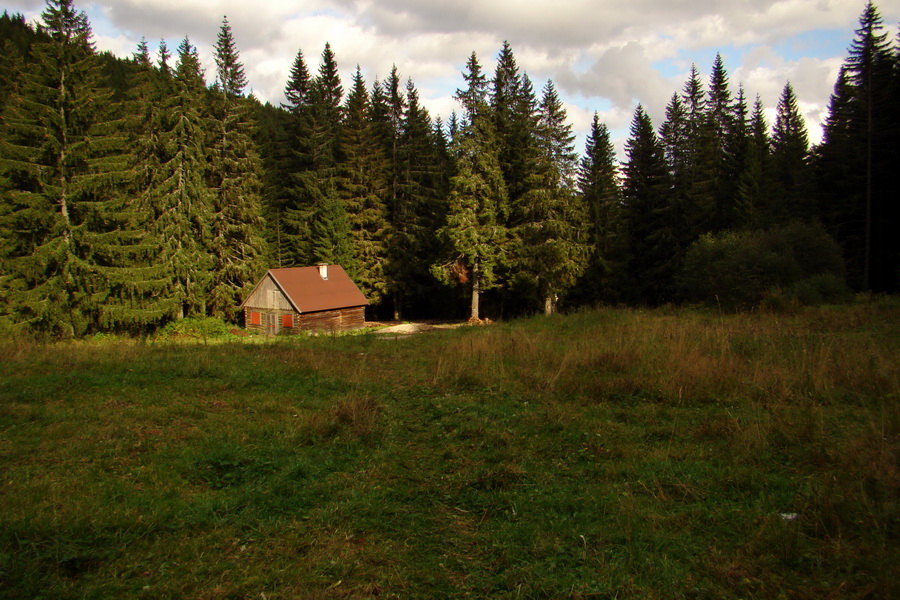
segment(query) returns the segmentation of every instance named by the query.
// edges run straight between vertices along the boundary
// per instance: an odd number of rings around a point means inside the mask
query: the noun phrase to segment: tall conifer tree
[[[311,83],[309,94],[309,106],[303,118],[305,125],[306,169],[299,174],[300,187],[306,199],[306,207],[310,219],[309,239],[310,247],[307,262],[332,262],[336,256],[347,261],[352,244],[349,238],[349,229],[346,211],[339,197],[340,130],[342,126],[343,112],[342,102],[343,92],[335,57],[329,43],[325,44],[317,77]],[[343,237],[339,241],[336,236]],[[302,211],[297,216],[302,217]]]
[[[276,212],[277,228],[275,232],[280,254],[285,264],[295,266],[309,264],[311,253],[310,243],[311,235],[310,227],[316,202],[318,187],[314,185],[312,151],[313,83],[302,52],[298,49],[285,90],[285,96],[288,102],[282,106],[288,113],[284,142],[287,148],[284,154],[283,206]]]
[[[670,186],[670,177],[665,163],[664,152],[654,131],[650,118],[639,104],[635,111],[625,149],[627,160],[623,169],[623,223],[628,242],[629,263],[627,267],[631,282],[629,289],[632,302],[654,304],[672,299],[674,268],[673,258],[676,241],[668,214],[669,208],[667,193]]]
[[[330,191],[334,188],[337,166],[340,160],[339,151],[340,130],[343,119],[343,90],[334,53],[327,42],[322,53],[321,63],[318,76],[313,80],[310,90],[310,108],[311,126],[308,133],[310,137],[310,156],[312,169],[316,174],[322,195],[334,195]]]
[[[166,244],[165,233],[156,229],[156,215],[146,202],[161,167],[161,157],[164,153],[161,143],[161,131],[164,127],[161,112],[165,110],[158,80],[162,76],[154,67],[147,42],[142,39],[133,58],[134,68],[129,77],[127,98],[124,104],[124,123],[128,138],[130,178],[122,186],[124,201],[119,212],[124,221],[133,232],[131,242],[121,248],[129,255],[130,269],[111,279],[110,295],[105,300],[101,315],[101,323],[107,327],[128,329],[133,333],[149,331],[175,316],[177,300],[168,293],[168,275],[170,267],[163,252]]]
[[[466,108],[465,124],[455,145],[457,161],[456,174],[451,178],[448,202],[447,224],[437,232],[445,245],[448,260],[434,266],[432,271],[443,282],[468,283],[470,295],[469,320],[479,320],[481,292],[497,285],[497,269],[504,258],[506,237],[505,221],[507,206],[506,188],[500,163],[499,148],[492,111],[483,90],[483,81],[474,52],[469,61],[466,76],[468,88],[457,91],[457,97]]]
[[[504,42],[491,85],[490,102],[494,117],[495,128],[500,146],[500,160],[511,204],[516,204],[526,190],[527,166],[533,157],[534,147],[534,137],[537,120],[537,104],[530,83],[525,75],[520,72],[509,42]]]
[[[384,272],[386,259],[385,252],[385,238],[387,234],[387,208],[384,201],[387,190],[387,176],[388,164],[371,119],[371,103],[361,71],[358,66],[345,105],[345,123],[342,129],[341,150],[343,158],[340,191],[349,219],[354,258],[347,270],[371,304],[378,305],[388,291]]]
[[[684,237],[692,240],[712,228],[712,220],[715,213],[717,177],[717,162],[719,155],[709,115],[708,102],[697,66],[692,65],[690,75],[683,88],[682,99],[686,114],[686,128],[685,175],[681,183],[686,228]]]
[[[206,86],[196,49],[185,36],[178,48],[178,61],[170,77],[168,69],[162,70],[157,81],[159,101],[163,108],[158,114],[154,130],[158,135],[159,169],[155,171],[142,203],[154,216],[151,230],[164,242],[160,257],[169,267],[167,292],[176,304],[174,319],[205,314],[212,260],[208,250],[210,235],[209,226],[213,212],[213,199],[206,184],[206,167],[207,161],[205,137],[210,128],[205,101]],[[165,46],[161,44],[160,55],[164,65],[167,57]]]
[[[207,172],[207,179],[213,199],[209,252],[213,260],[207,310],[211,316],[232,319],[246,294],[265,268],[263,261],[265,255],[259,179],[261,164],[251,133],[252,122],[251,105],[242,95],[247,82],[229,22],[224,18],[215,49],[217,76],[211,97],[213,123],[208,150],[210,156]]]
[[[445,204],[446,188],[441,183],[443,175],[440,170],[444,158],[440,155],[439,140],[435,135],[433,122],[426,108],[420,103],[419,94],[412,80],[408,80],[406,88],[406,110],[404,114],[400,153],[403,174],[400,187],[400,201],[414,217],[417,253],[420,259],[416,269],[423,277],[427,272],[427,266],[435,257],[436,250],[434,232],[442,225],[446,210]]]
[[[776,110],[776,121],[773,129],[771,165],[772,187],[772,199],[769,216],[771,224],[782,224],[791,220],[811,220],[816,218],[812,194],[808,136],[803,118],[799,111],[796,96],[790,83],[786,83]]]
[[[588,281],[582,287],[586,288],[584,301],[594,302],[618,299],[611,285],[611,274],[620,267],[623,257],[619,241],[620,204],[621,200],[618,182],[618,172],[615,160],[615,153],[606,124],[600,123],[598,114],[594,113],[590,132],[586,142],[585,153],[580,162],[578,176],[578,187],[588,210],[590,222],[590,237],[594,252],[585,277]]]
[[[287,210],[291,197],[291,179],[294,148],[290,142],[291,137],[289,133],[292,116],[288,112],[267,102],[259,106],[256,118],[257,126],[254,138],[257,144],[262,167],[261,182],[261,193],[266,243],[269,254],[268,264],[273,267],[286,267],[290,265],[291,247],[285,219]]]
[[[388,185],[386,198],[389,220],[389,226],[386,238],[387,262],[385,266],[385,272],[392,303],[394,321],[402,317],[403,307],[410,292],[409,261],[415,251],[415,210],[403,200],[408,199],[403,193],[404,172],[403,149],[404,116],[407,106],[407,99],[401,88],[401,77],[395,65],[384,82],[373,89],[373,101],[372,115],[377,134],[381,141],[388,161]]]
[[[900,184],[895,174],[900,157],[900,112],[897,108],[900,97],[897,77],[899,44],[893,53],[881,17],[873,3],[869,2],[864,9],[844,67],[843,78],[836,86],[822,146],[818,149],[820,201],[830,228],[845,251],[852,283],[858,288],[879,291],[896,291],[900,285],[900,237],[895,233],[900,223]]]
[[[739,85],[738,94],[732,106],[732,130],[726,135],[725,148],[724,178],[721,190],[725,202],[718,205],[720,209],[717,219],[718,230],[739,228],[747,226],[746,215],[741,198],[740,187],[740,177],[747,169],[750,144],[750,129],[749,110],[743,86]]]
[[[761,99],[757,96],[748,126],[748,135],[745,164],[738,178],[737,203],[741,221],[750,227],[760,229],[766,227],[771,201],[771,182],[769,177],[771,146],[767,124]]]
[[[552,83],[548,82],[545,87],[539,110],[537,137],[538,155],[528,179],[528,190],[522,198],[524,219],[519,228],[518,277],[536,293],[546,315],[555,312],[560,295],[575,284],[586,268],[590,252],[587,236],[587,212],[582,198],[576,191],[577,156],[574,150],[572,128],[566,121],[567,115]]]
[[[71,0],[49,0],[42,16],[47,40],[32,46],[34,60],[23,72],[21,82],[9,97],[0,138],[0,179],[6,204],[0,211],[0,231],[3,271],[0,276],[14,320],[51,336],[76,336],[99,326],[101,305],[110,291],[109,274],[121,265],[114,246],[127,243],[120,215],[121,200],[114,192],[125,178],[124,141],[113,123],[108,121],[110,94],[100,87],[100,74],[93,47],[91,29],[85,14],[76,10]]]
[[[678,263],[686,249],[700,233],[691,220],[694,214],[695,189],[695,180],[698,170],[696,162],[699,155],[696,150],[697,142],[690,136],[693,129],[698,136],[700,132],[691,126],[683,98],[675,92],[666,107],[665,120],[660,128],[659,141],[669,173],[670,189],[667,195],[667,217],[675,237],[673,247],[676,255],[673,259]],[[691,79],[695,84],[699,85],[699,80]]]
[[[713,200],[712,212],[707,222],[707,230],[715,232],[734,227],[737,223],[736,218],[736,177],[741,167],[737,163],[743,142],[741,133],[738,103],[732,100],[727,74],[721,54],[716,54],[711,74],[706,109],[707,113],[706,126],[708,132],[705,139],[708,145],[704,159],[709,162],[706,168],[711,172]]]

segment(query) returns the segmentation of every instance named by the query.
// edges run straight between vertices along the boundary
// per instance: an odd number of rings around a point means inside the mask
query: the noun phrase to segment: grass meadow
[[[727,314],[677,309],[648,311],[609,309],[399,337],[374,334],[210,343],[98,340],[52,344],[0,343],[0,597],[7,599],[128,598],[900,598],[900,303],[875,301],[850,306],[810,308],[787,314]]]

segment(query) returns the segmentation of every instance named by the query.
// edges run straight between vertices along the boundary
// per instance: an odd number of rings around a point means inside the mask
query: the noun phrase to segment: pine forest
[[[96,51],[88,18],[69,0],[48,0],[40,27],[5,12],[0,21],[0,327],[54,340],[104,332],[144,335],[181,318],[204,315],[240,324],[239,304],[269,267],[341,264],[370,301],[369,319],[513,317],[604,304],[651,307],[668,303],[709,303],[731,311],[753,308],[761,303],[830,301],[857,292],[896,293],[900,278],[900,37],[885,26],[875,5],[867,3],[834,86],[821,143],[812,146],[790,82],[785,82],[773,123],[767,122],[762,103],[730,79],[720,55],[707,79],[695,68],[666,104],[664,121],[654,125],[645,107],[637,105],[620,163],[606,125],[595,114],[585,148],[576,150],[574,131],[554,82],[536,88],[505,42],[492,69],[472,52],[455,93],[461,110],[442,120],[423,107],[415,84],[396,67],[382,81],[365,81],[359,66],[350,81],[340,80],[337,49],[327,44],[317,57],[299,50],[284,84],[285,104],[261,103],[252,95],[228,18],[223,18],[215,47],[215,73],[205,74],[196,48],[186,36],[175,49],[142,41],[129,59]]]

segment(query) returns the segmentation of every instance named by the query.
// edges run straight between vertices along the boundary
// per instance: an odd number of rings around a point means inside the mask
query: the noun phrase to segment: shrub
[[[683,299],[717,305],[730,310],[750,308],[759,305],[765,298],[773,296],[773,289],[786,290],[786,299],[806,304],[814,304],[846,297],[847,289],[844,280],[844,267],[839,248],[832,238],[819,226],[794,223],[776,229],[757,231],[724,232],[720,234],[703,236],[688,248],[678,284]]]
[[[822,304],[829,304],[846,303],[852,300],[853,294],[844,280],[831,273],[821,273],[796,282],[787,295],[802,305],[811,306]]]
[[[161,329],[158,335],[164,338],[189,338],[200,339],[221,338],[230,336],[230,327],[220,319],[209,317],[191,317],[172,322]]]

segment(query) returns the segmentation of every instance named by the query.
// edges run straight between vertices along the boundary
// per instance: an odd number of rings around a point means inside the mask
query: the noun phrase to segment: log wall
[[[299,314],[291,310],[269,309],[245,306],[244,310],[245,328],[249,331],[270,335],[283,334],[295,334],[301,331],[318,331],[329,332],[359,329],[365,326],[364,306]],[[282,328],[282,318],[283,314],[294,314],[294,328]],[[260,325],[251,325],[250,312],[260,312]]]
[[[300,314],[297,326],[301,329],[317,331],[341,331],[357,329],[364,327],[364,307],[352,307],[327,311],[323,311]]]

